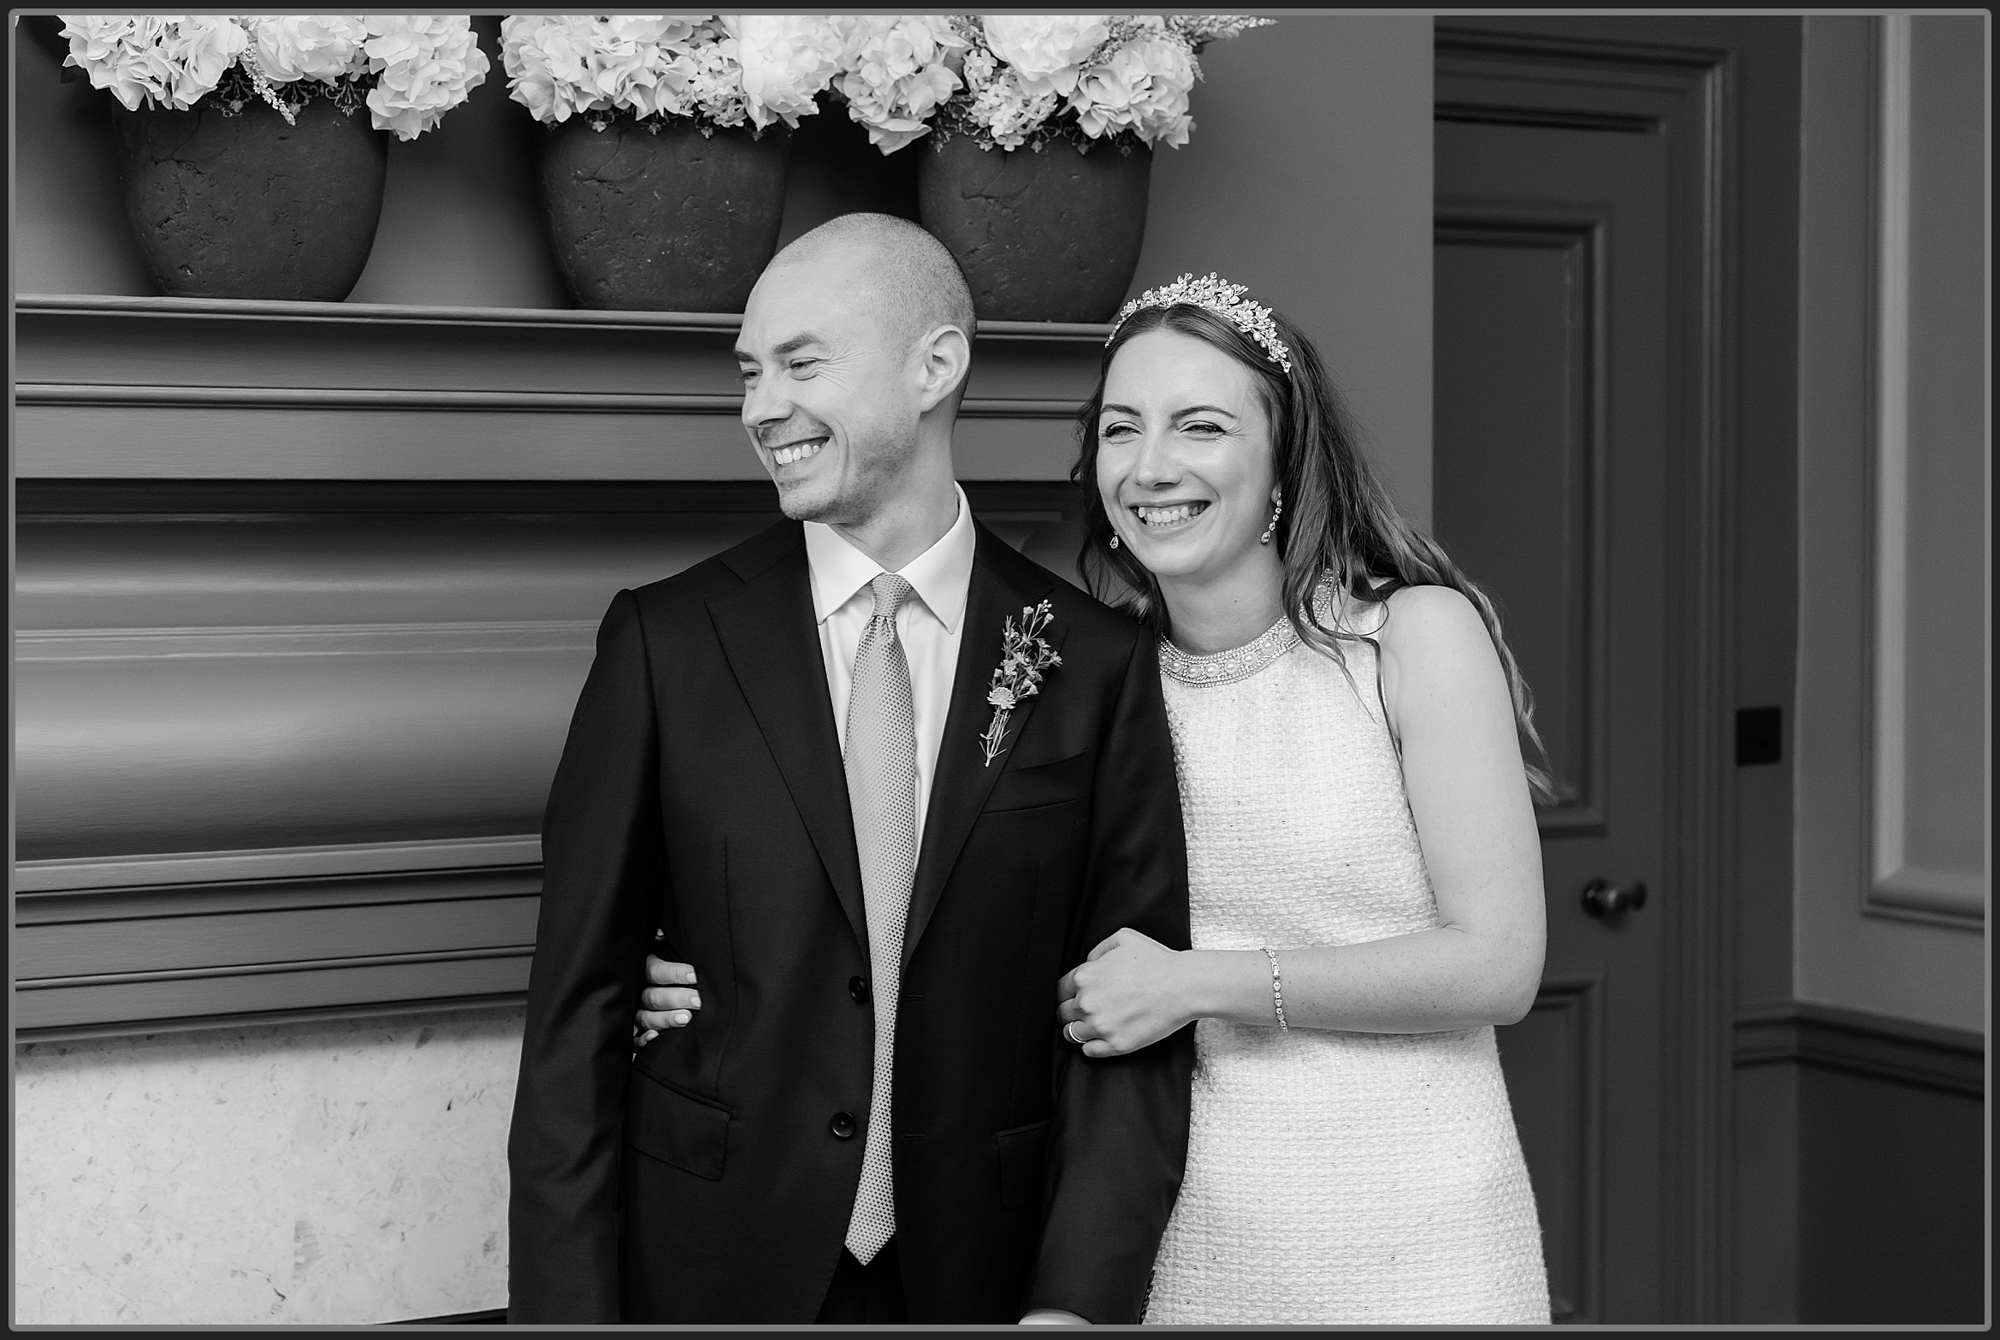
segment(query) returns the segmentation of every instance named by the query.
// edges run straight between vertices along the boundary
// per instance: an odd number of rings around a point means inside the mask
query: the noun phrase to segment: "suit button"
[[[851,998],[858,1004],[866,1004],[870,997],[869,985],[865,978],[858,976],[853,976],[848,983],[848,992]]]
[[[857,1130],[857,1123],[852,1114],[844,1111],[835,1114],[829,1124],[830,1131],[837,1138],[844,1140],[852,1138]]]

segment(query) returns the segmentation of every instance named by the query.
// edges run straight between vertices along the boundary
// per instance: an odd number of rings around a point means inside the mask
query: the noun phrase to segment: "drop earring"
[[[1117,550],[1120,546],[1120,537],[1114,532],[1109,541],[1109,547],[1113,550]]]
[[[1274,499],[1274,509],[1269,524],[1260,537],[1259,544],[1270,545],[1282,513],[1282,498]]]

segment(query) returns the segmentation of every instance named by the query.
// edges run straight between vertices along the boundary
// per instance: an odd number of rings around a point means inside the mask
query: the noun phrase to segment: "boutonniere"
[[[1044,673],[1062,664],[1060,655],[1040,636],[1052,620],[1050,601],[1044,600],[1032,607],[1023,607],[1019,626],[1011,615],[1003,623],[1003,659],[994,671],[987,700],[995,710],[991,721],[980,741],[986,767],[1003,751],[1002,743],[1010,716],[1022,701],[1039,693]]]

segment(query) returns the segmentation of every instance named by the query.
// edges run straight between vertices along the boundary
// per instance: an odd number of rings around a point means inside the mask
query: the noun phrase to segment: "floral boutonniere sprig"
[[[994,671],[987,699],[995,713],[980,741],[986,767],[1003,751],[1002,743],[1010,716],[1024,699],[1037,695],[1046,672],[1063,664],[1060,656],[1041,636],[1052,620],[1051,602],[1044,600],[1032,607],[1023,607],[1019,626],[1011,615],[1003,623],[1003,659]]]

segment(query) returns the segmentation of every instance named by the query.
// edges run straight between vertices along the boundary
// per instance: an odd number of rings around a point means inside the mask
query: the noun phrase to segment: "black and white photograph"
[[[1132,14],[10,14],[11,1326],[19,1328],[1602,1327],[1981,1329],[1990,1324],[1991,10],[1577,8]]]

